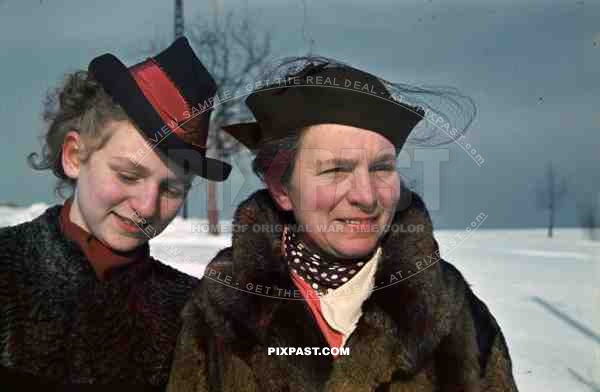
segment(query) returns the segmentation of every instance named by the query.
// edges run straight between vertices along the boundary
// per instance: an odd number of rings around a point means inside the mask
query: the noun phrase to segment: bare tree
[[[250,118],[250,114],[243,104],[244,95],[248,93],[246,86],[254,83],[256,77],[262,73],[267,65],[271,54],[271,36],[269,32],[260,29],[256,23],[251,23],[251,16],[247,8],[238,13],[231,11],[221,16],[218,2],[212,2],[212,15],[208,18],[203,16],[187,21],[185,34],[201,60],[212,75],[218,87],[216,103],[212,114],[208,142],[208,152],[213,158],[224,160],[239,151],[240,144],[227,134],[220,131],[220,127],[226,124]],[[207,180],[207,212],[211,234],[218,234],[219,231],[218,183]],[[152,40],[143,51],[152,56],[167,46],[163,36]],[[187,198],[183,210],[185,219],[187,217]]]
[[[269,33],[258,28],[256,23],[251,23],[250,15],[247,10],[243,14],[238,15],[231,11],[222,16],[217,14],[210,20],[200,18],[193,22],[188,24],[187,36],[192,46],[196,49],[207,68],[213,76],[218,86],[217,94],[220,98],[211,117],[211,129],[208,140],[209,153],[218,159],[225,159],[239,151],[240,144],[227,134],[218,130],[221,126],[235,121],[239,121],[248,116],[247,112],[243,108],[243,100],[240,94],[247,93],[245,88],[249,83],[253,83],[256,77],[261,73],[268,63],[268,59],[271,52],[271,37]],[[219,209],[217,203],[218,184],[208,180],[207,201],[207,212],[211,234],[218,234]]]
[[[577,202],[577,210],[580,226],[586,230],[588,234],[588,238],[591,240],[598,240],[600,235],[599,231],[600,225],[600,192],[596,193],[585,192],[579,199]]]
[[[562,203],[567,192],[567,183],[565,178],[558,175],[553,167],[552,162],[548,162],[546,166],[545,173],[542,181],[538,184],[537,191],[537,203],[539,208],[548,211],[548,236],[549,238],[553,237],[553,231],[555,223],[555,213]]]

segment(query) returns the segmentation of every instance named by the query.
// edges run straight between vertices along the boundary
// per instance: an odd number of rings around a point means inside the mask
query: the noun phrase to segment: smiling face
[[[301,146],[297,153],[294,169],[290,182],[282,191],[269,188],[279,206],[284,210],[293,211],[297,223],[305,229],[305,239],[337,258],[357,258],[366,256],[375,250],[379,240],[384,233],[383,227],[391,223],[400,194],[400,179],[395,167],[396,161],[396,151],[392,143],[378,133],[349,126],[334,124],[323,124],[307,128],[303,136]]]
[[[167,165],[156,150],[149,151],[143,136],[129,121],[118,121],[107,124],[111,136],[104,146],[90,154],[88,159],[84,162],[80,160],[81,152],[86,147],[80,135],[73,131],[67,134],[63,148],[63,167],[66,174],[77,181],[75,195],[70,213],[71,221],[93,235],[102,242],[117,251],[128,251],[133,250],[164,230],[176,215],[183,202],[192,180],[192,175],[184,175],[182,168],[173,164]],[[138,155],[140,150],[146,152],[144,156]]]

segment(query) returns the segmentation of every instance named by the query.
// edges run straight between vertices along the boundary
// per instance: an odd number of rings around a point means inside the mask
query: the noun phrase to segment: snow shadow
[[[600,392],[600,386],[592,381],[586,379],[582,376],[569,367],[568,369],[574,379],[584,385],[588,387],[590,391],[595,392]]]
[[[599,344],[600,344],[600,335],[581,323],[574,319],[551,304],[539,297],[535,296],[530,299],[535,302],[554,315],[587,337]]]

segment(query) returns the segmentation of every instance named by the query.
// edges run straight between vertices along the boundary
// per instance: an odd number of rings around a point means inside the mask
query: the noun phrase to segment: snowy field
[[[557,229],[553,239],[546,238],[544,229],[489,230],[480,228],[473,231],[437,231],[436,235],[444,258],[459,268],[478,296],[486,302],[503,329],[513,360],[514,372],[520,391],[548,392],[592,391],[600,392],[600,243],[587,240],[580,229]],[[230,235],[226,234],[216,237],[206,235],[206,222],[202,220],[184,220],[177,218],[166,231],[151,242],[151,251],[154,256],[182,271],[200,277],[207,262],[222,248],[230,244]],[[26,209],[0,207],[0,226],[16,224],[30,219],[42,213],[46,206],[39,204]]]

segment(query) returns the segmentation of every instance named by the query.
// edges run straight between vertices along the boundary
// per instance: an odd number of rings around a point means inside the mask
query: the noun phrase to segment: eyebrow
[[[394,154],[390,153],[386,153],[376,159],[375,162],[376,163],[393,160],[395,161],[396,160],[396,156]]]
[[[332,158],[334,159],[323,160],[325,161],[317,160],[317,165],[320,166],[331,165],[352,166],[354,165],[359,161],[354,159],[336,158]]]
[[[325,161],[317,160],[317,165],[320,166],[330,165],[351,166],[356,165],[359,161],[355,159],[341,158],[332,158],[334,159],[323,160]],[[378,163],[397,159],[394,154],[389,153],[381,156],[376,159],[373,163],[377,164]]]
[[[120,157],[113,157],[113,159],[121,164],[123,164],[128,167],[128,168],[138,172],[144,175],[149,175],[152,171],[148,168],[139,163],[134,163],[131,159],[118,156]]]

